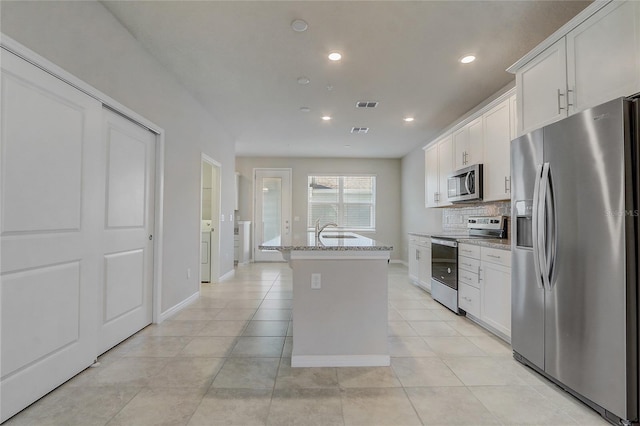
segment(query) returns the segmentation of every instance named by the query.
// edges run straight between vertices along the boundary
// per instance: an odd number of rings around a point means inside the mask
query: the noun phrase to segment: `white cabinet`
[[[511,251],[464,244],[460,244],[458,248],[458,291],[459,307],[477,322],[503,338],[510,339],[511,331]]]
[[[480,293],[480,281],[479,277],[480,269],[480,247],[466,244],[460,244],[458,248],[459,257],[458,258],[458,300],[459,308],[464,310],[469,314],[477,318],[481,318],[480,302],[481,298]]]
[[[502,200],[510,198],[510,159],[511,121],[510,106],[512,102],[510,98],[501,102],[482,115],[484,139],[483,192],[483,201],[489,201]]]
[[[517,99],[519,112],[518,116],[519,134],[523,134],[552,122],[557,121],[567,116],[565,99],[566,85],[566,45],[564,37],[547,49],[520,69],[516,74]]]
[[[615,1],[607,4],[595,3],[564,27],[567,33],[528,61],[524,58],[508,70],[516,73],[516,82],[518,101],[518,136],[572,114],[620,96],[627,96],[640,91],[640,1]]]
[[[452,137],[449,135],[425,149],[425,203],[426,207],[438,207],[452,204],[447,201],[447,181],[448,175],[453,171],[453,154]]]
[[[411,235],[410,233],[409,238],[409,276],[410,280],[424,289],[430,292],[431,290],[431,252],[430,237]]]
[[[618,97],[632,95],[640,90],[640,1],[628,1],[626,2],[613,2],[603,8],[567,34],[567,80],[569,108],[569,115]]]
[[[478,117],[452,133],[453,146],[454,169],[460,169],[475,164],[482,163],[482,153],[483,134],[482,119]]]
[[[201,282],[210,282],[211,280],[211,231],[206,232],[202,232],[201,235]]]

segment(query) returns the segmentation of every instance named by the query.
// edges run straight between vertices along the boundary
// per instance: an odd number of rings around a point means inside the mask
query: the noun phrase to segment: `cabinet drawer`
[[[511,267],[511,252],[507,250],[503,250],[483,247],[481,253],[481,260],[484,262],[494,263],[508,267]]]
[[[417,237],[417,241],[416,244],[423,247],[430,247],[431,242],[429,237]]]
[[[467,244],[460,244],[458,247],[458,254],[462,256],[471,257],[471,258],[480,259],[480,246],[471,245]]]
[[[475,273],[462,269],[458,269],[458,283],[463,284],[469,285],[475,287],[479,287],[479,275],[477,269]]]
[[[478,274],[480,267],[480,260],[471,258],[464,256],[458,256],[458,265],[459,269],[462,269],[474,273]]]
[[[459,284],[458,303],[460,308],[464,310],[468,313],[478,318],[480,317],[480,290],[465,284]]]

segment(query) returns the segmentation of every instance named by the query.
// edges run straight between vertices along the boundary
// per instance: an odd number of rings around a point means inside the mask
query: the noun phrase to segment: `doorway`
[[[219,269],[220,235],[220,198],[221,190],[220,186],[221,182],[220,176],[221,164],[202,153],[201,168],[201,204],[200,215],[201,223],[200,282],[218,282],[220,275]]]
[[[274,250],[260,250],[259,245],[291,245],[291,169],[254,169],[254,201],[255,205],[254,214],[254,242],[253,259],[257,262],[269,262],[284,261],[282,254]]]

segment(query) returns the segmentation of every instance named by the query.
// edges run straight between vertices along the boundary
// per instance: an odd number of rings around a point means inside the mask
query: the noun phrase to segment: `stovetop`
[[[508,218],[505,216],[489,216],[487,217],[469,217],[467,223],[468,233],[452,233],[437,235],[432,235],[433,238],[438,238],[450,240],[465,239],[504,239],[508,238],[507,231],[507,224]]]

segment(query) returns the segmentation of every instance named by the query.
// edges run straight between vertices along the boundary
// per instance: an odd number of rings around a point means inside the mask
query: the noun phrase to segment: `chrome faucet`
[[[334,227],[338,227],[339,225],[333,222],[327,223],[321,227],[320,226],[320,220],[319,218],[316,222],[315,227],[315,235],[316,239],[319,239],[321,233],[325,228],[330,226]]]

